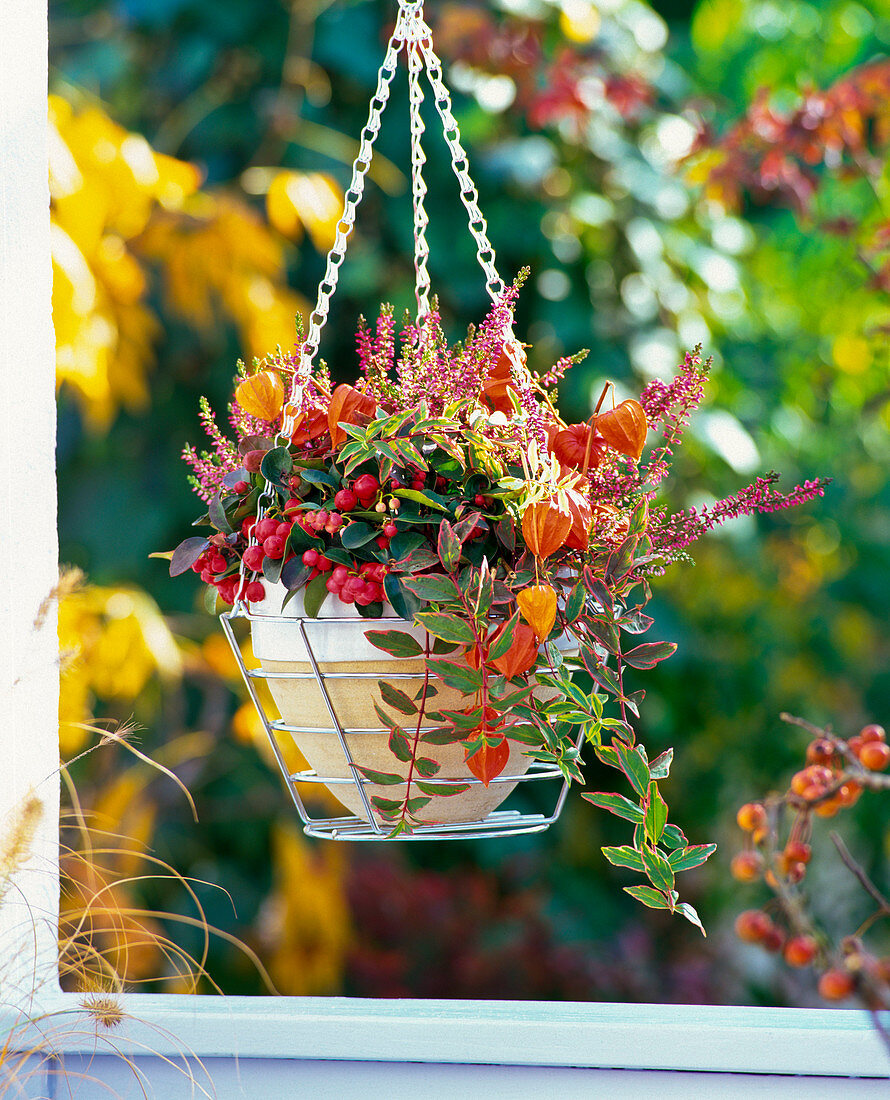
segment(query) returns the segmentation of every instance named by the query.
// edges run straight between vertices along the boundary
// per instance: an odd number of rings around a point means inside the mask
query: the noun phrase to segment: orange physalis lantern
[[[546,639],[553,628],[557,609],[557,598],[555,590],[548,584],[531,586],[518,593],[517,601],[521,615],[531,627],[539,640]]]
[[[512,344],[509,353],[506,345],[500,354],[496,364],[483,384],[481,397],[484,404],[493,411],[509,414],[513,413],[513,405],[509,394],[517,392],[513,383],[514,361],[524,367],[526,363],[526,355],[520,344]]]
[[[284,406],[284,385],[278,373],[274,371],[262,371],[243,380],[235,389],[235,401],[248,414],[262,420],[271,421],[276,419]]]
[[[513,639],[510,649],[500,657],[491,662],[495,668],[509,679],[513,678],[526,672],[533,666],[538,656],[537,640],[533,628],[523,623],[518,621],[513,630]],[[493,636],[492,640],[499,636],[503,628],[499,628]]]
[[[572,520],[572,526],[565,545],[571,549],[586,550],[589,544],[589,535],[592,518],[592,510],[588,492],[588,484],[584,479],[579,479],[579,484],[572,488],[566,490],[566,495]]]
[[[572,527],[572,517],[567,507],[563,507],[554,497],[528,505],[522,517],[522,531],[524,540],[537,558],[544,559],[564,545]]]
[[[599,466],[607,441],[598,433],[593,431],[588,423],[570,425],[570,426],[556,434],[552,446],[553,453],[560,462],[567,466],[585,471]]]
[[[609,447],[636,460],[640,458],[648,429],[648,422],[642,405],[634,399],[629,399],[622,402],[614,409],[599,416],[596,421],[596,427]]]
[[[468,768],[482,783],[487,788],[492,780],[503,772],[509,760],[510,752],[510,747],[506,737],[502,736],[494,745],[489,745],[487,741],[472,755],[466,761]]]
[[[328,426],[331,436],[332,447],[337,448],[347,440],[347,433],[338,426],[340,422],[352,424],[358,423],[361,416],[367,417],[366,424],[376,413],[376,404],[373,398],[348,384],[344,383],[337,387],[332,395],[327,415]]]
[[[327,411],[319,409],[312,409],[307,412],[301,413],[295,418],[293,430],[291,436],[291,442],[295,445],[301,445],[322,435],[328,431]]]

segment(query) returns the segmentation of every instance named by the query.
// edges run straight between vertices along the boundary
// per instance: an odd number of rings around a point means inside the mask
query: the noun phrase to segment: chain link
[[[431,39],[426,39],[420,46],[425,58],[428,77],[434,94],[436,107],[443,124],[444,137],[451,153],[452,167],[460,186],[460,196],[469,218],[469,229],[477,245],[477,256],[486,278],[486,287],[492,300],[496,301],[504,291],[504,284],[497,272],[495,251],[487,235],[487,223],[478,205],[478,192],[469,174],[469,161],[460,140],[459,127],[453,112],[450,93],[444,83],[441,62],[432,48]]]
[[[424,127],[421,112],[423,93],[420,77],[424,60],[419,43],[412,42],[407,45],[408,61],[411,137],[412,187],[414,222],[414,245],[415,293],[417,304],[417,318],[418,328],[422,325],[429,312],[430,279],[428,269],[429,248],[426,239],[426,230],[429,223],[424,204],[427,190],[422,171],[426,160],[421,143]]]

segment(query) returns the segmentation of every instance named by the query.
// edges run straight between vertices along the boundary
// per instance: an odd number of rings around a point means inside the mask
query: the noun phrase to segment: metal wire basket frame
[[[367,790],[372,781],[365,777],[352,757],[346,737],[388,733],[388,728],[348,728],[341,724],[326,686],[326,680],[346,679],[350,680],[375,679],[414,681],[424,679],[423,672],[322,672],[308,636],[315,625],[357,621],[354,617],[334,617],[317,620],[254,614],[242,603],[237,603],[231,610],[222,614],[220,620],[253,703],[261,720],[277,762],[308,836],[341,841],[383,841],[389,839],[387,826],[379,820],[372,807]],[[496,809],[483,820],[419,825],[393,839],[403,840],[482,839],[546,831],[560,816],[568,792],[569,782],[555,765],[533,761],[528,771],[522,775],[500,774],[491,783],[523,783],[560,780],[561,784],[551,814]],[[247,669],[232,623],[239,619],[254,622],[289,623],[305,645],[311,672],[268,671],[261,668]],[[271,679],[315,680],[330,717],[331,725],[323,728],[295,726],[267,713],[256,687],[256,682]],[[284,758],[278,734],[330,733],[338,739],[352,778],[319,775],[311,769],[291,773]],[[311,818],[301,796],[300,785],[306,783],[333,787],[351,784],[357,789],[367,816],[365,820],[355,815],[326,818]],[[436,777],[422,781],[432,786],[454,784],[480,785],[482,781],[475,777]],[[369,620],[369,627],[386,622],[405,625],[402,619]],[[575,744],[580,747],[583,730]]]

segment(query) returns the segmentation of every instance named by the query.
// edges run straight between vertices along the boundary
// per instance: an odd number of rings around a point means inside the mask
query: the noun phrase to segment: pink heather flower
[[[757,479],[734,495],[723,499],[711,506],[684,510],[666,517],[655,515],[650,516],[648,531],[653,550],[670,558],[715,527],[740,516],[769,512],[794,507],[822,495],[830,479],[806,480],[803,485],[797,485],[787,494],[772,488],[780,477],[776,472]]]

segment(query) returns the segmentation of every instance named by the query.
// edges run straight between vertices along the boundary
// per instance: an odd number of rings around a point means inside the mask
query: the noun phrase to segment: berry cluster
[[[741,806],[736,821],[747,836],[746,847],[732,858],[731,873],[739,882],[750,883],[763,880],[775,897],[766,909],[751,909],[740,913],[735,922],[736,935],[744,942],[758,944],[771,952],[781,951],[787,964],[794,967],[814,966],[820,973],[818,991],[825,1000],[840,1001],[857,992],[869,1006],[885,1008],[890,1004],[890,958],[877,957],[866,951],[858,934],[845,937],[834,952],[826,937],[817,932],[807,910],[807,900],[799,889],[811,861],[813,818],[830,818],[856,803],[865,788],[890,790],[890,778],[879,774],[890,762],[890,752],[882,726],[867,724],[857,735],[846,740],[803,721],[782,716],[815,735],[806,748],[806,766],[794,775],[786,794]],[[863,870],[854,862],[839,837],[831,835],[843,861],[863,884],[868,881]],[[780,841],[787,816],[792,820],[785,842]]]

